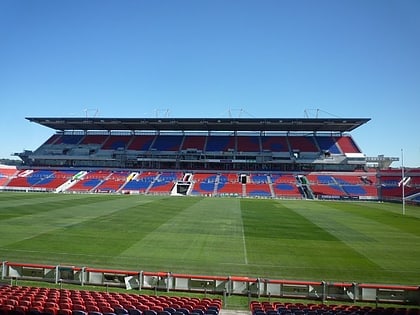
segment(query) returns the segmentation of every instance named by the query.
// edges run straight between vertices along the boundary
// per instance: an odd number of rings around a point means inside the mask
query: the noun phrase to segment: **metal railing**
[[[247,277],[239,276],[218,276],[181,274],[166,272],[133,271],[58,265],[49,265],[26,263],[20,263],[3,261],[1,271],[1,279],[20,280],[27,280],[51,282],[56,284],[69,283],[81,285],[106,286],[112,286],[135,290],[184,291],[214,294],[233,295],[244,295],[257,298],[264,297],[297,298],[322,301],[373,302],[416,305],[420,305],[420,286],[410,285],[393,285],[338,282],[286,280]]]

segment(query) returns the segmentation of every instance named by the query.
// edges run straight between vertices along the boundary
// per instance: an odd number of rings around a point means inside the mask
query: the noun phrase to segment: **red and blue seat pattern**
[[[214,193],[217,176],[216,174],[198,173],[193,175],[193,186],[191,194],[194,195],[209,195]]]
[[[277,301],[251,301],[249,307],[252,315],[420,315],[420,308],[413,307],[413,308],[389,306],[387,307],[364,305],[348,304],[325,304]]]
[[[62,289],[4,285],[0,287],[0,314],[5,315],[123,315],[218,315],[222,307],[222,303],[220,299],[214,298],[202,298],[167,296],[151,296],[143,294],[136,294],[109,292],[102,292]]]

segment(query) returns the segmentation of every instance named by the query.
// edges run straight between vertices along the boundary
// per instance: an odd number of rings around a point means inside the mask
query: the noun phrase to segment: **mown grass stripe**
[[[291,204],[302,205],[302,202],[271,201],[266,203],[255,212],[255,207],[257,200],[244,200],[242,209],[244,217],[246,235],[250,260],[255,263],[263,257],[265,262],[272,265],[277,264],[283,274],[297,274],[304,268],[314,268],[319,270],[320,274],[314,276],[320,279],[330,278],[332,274],[327,266],[333,266],[341,272],[351,270],[353,271],[361,266],[373,269],[379,267],[349,247],[333,234],[313,222],[290,207]]]
[[[185,208],[175,216],[170,218],[155,230],[150,232],[145,238],[139,241],[124,252],[124,256],[139,255],[139,265],[145,268],[149,266],[151,261],[158,260],[162,266],[168,265],[171,271],[184,272],[190,272],[195,269],[201,273],[206,270],[212,270],[227,262],[245,261],[242,243],[242,229],[240,217],[239,201],[235,199],[220,199],[200,198],[198,202]]]
[[[75,209],[73,207],[85,206],[90,203],[95,203],[104,201],[103,196],[86,194],[68,195],[62,195],[42,193],[33,194],[29,193],[25,193],[15,194],[21,197],[19,198],[16,197],[12,198],[7,198],[7,194],[2,193],[0,196],[0,220],[7,220],[12,218],[30,215],[38,215],[43,212],[47,212],[58,209],[67,208]],[[115,195],[111,195],[106,198],[107,201],[120,197]]]
[[[309,201],[303,205],[293,203],[289,203],[289,207],[294,208],[294,210],[324,229],[339,239],[354,251],[357,252],[378,267],[371,271],[383,279],[390,278],[400,277],[408,278],[415,273],[420,273],[420,268],[417,260],[420,255],[420,238],[410,233],[403,232],[391,225],[381,223],[388,222],[396,215],[392,212],[383,211],[378,213],[376,208],[370,209],[367,204],[364,204],[356,210],[357,204],[351,203],[323,202],[313,202]],[[370,219],[371,218],[378,218],[378,214],[382,215],[380,220]],[[355,260],[348,260],[353,265],[357,265]],[[360,268],[367,268],[365,264],[361,264]],[[401,217],[396,219],[407,220]],[[373,214],[369,215],[370,210]],[[400,269],[396,268],[397,265]]]
[[[27,250],[33,252],[35,248],[42,255],[48,258],[48,252],[55,256],[61,252],[86,254],[91,253],[101,254],[101,251],[111,252],[115,250],[113,242],[119,239],[117,232],[118,220],[123,220],[122,225],[129,224],[131,220],[124,220],[120,212],[124,212],[129,207],[138,207],[145,203],[154,202],[159,200],[147,198],[143,199],[127,198],[104,197],[95,199],[87,198],[85,204],[75,204],[63,203],[67,206],[61,208],[55,205],[53,210],[45,211],[14,218],[6,221],[6,235],[0,239],[1,249],[10,252],[17,250],[23,251]],[[121,237],[125,241],[126,236]]]
[[[92,194],[52,194],[0,193],[0,200],[0,253],[0,259],[11,261],[86,266],[133,270],[182,272],[196,274],[239,275],[271,278],[416,284],[420,283],[420,271],[417,263],[420,259],[418,234],[415,228],[418,208],[407,205],[408,218],[399,216],[400,204],[274,200],[227,198],[173,197],[133,195]]]
[[[403,216],[401,212],[400,205],[396,204],[370,203],[342,203],[336,202],[332,203],[333,207],[358,216],[360,220],[364,220],[373,221],[391,228],[397,229],[405,233],[410,233],[416,236],[420,237],[420,212],[418,207],[409,208],[410,210]]]

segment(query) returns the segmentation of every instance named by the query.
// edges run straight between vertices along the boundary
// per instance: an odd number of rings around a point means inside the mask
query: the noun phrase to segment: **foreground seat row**
[[[382,307],[362,306],[353,304],[349,305],[339,304],[332,304],[328,305],[324,304],[310,304],[298,303],[270,302],[251,301],[250,306],[251,315],[420,315],[420,308],[392,307]]]
[[[153,296],[123,293],[95,292],[90,291],[14,286],[5,285],[0,287],[0,315],[218,315],[222,305],[219,299],[159,296]]]

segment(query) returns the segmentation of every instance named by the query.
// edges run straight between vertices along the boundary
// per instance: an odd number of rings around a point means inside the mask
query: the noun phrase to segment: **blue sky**
[[[145,1],[76,0],[68,1],[44,0],[35,1],[0,0],[0,102],[2,115],[0,157],[10,158],[11,153],[37,149],[54,131],[28,121],[24,117],[64,116],[131,117],[266,117],[372,118],[369,122],[351,134],[367,156],[383,155],[398,157],[404,152],[404,165],[420,167],[420,0],[330,0],[263,1],[233,0],[161,0]]]

